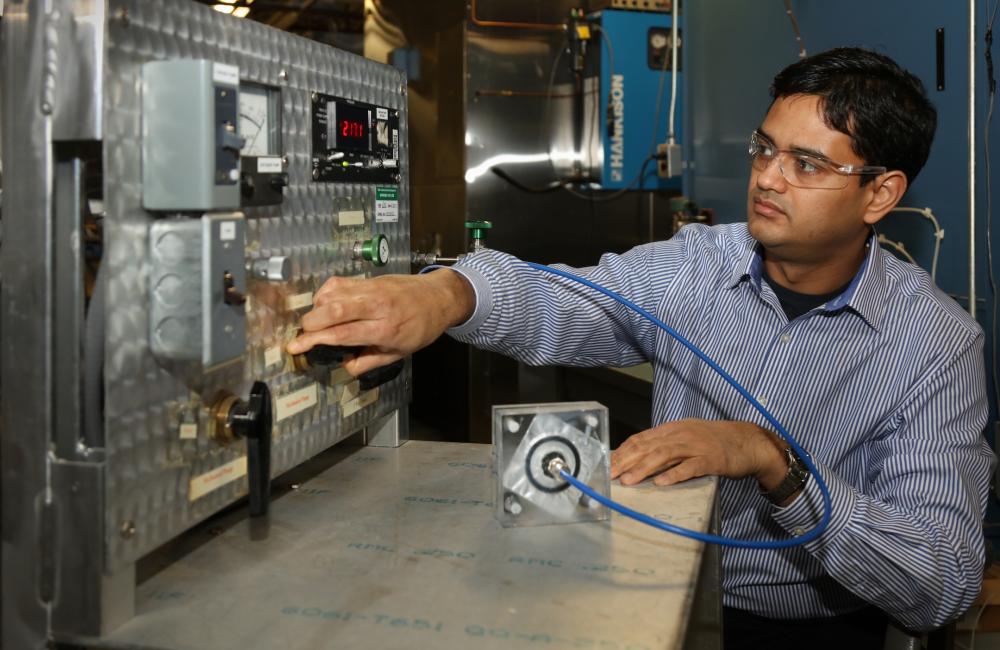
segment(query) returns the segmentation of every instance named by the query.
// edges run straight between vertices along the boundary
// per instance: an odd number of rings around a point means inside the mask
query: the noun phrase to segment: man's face
[[[763,172],[751,168],[747,207],[749,232],[765,247],[769,259],[805,263],[823,262],[844,255],[857,256],[860,243],[867,237],[869,226],[864,222],[865,207],[873,194],[874,182],[862,188],[859,175],[848,178],[847,186],[841,189],[809,189],[793,186],[784,178],[775,159]],[[853,152],[849,136],[831,128],[823,121],[820,98],[812,95],[795,95],[775,100],[759,130],[780,150],[802,150],[815,152],[840,164],[861,165],[865,163]]]

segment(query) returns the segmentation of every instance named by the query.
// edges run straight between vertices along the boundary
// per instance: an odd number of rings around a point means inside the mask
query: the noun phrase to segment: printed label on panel
[[[217,489],[246,475],[247,471],[247,457],[243,456],[190,480],[188,500],[193,501]]]
[[[279,364],[282,360],[282,350],[281,346],[273,346],[265,349],[265,367],[270,367]]]
[[[278,397],[276,401],[276,410],[275,421],[280,421],[315,406],[318,402],[318,396],[317,385],[314,383],[306,387],[293,392],[284,396]]]
[[[281,158],[277,157],[259,157],[257,163],[257,173],[280,173],[282,170],[282,165]]]
[[[394,187],[376,187],[376,222],[382,223],[387,222],[397,222],[399,217],[398,204],[398,189]]]
[[[287,298],[286,303],[286,308],[291,311],[297,310],[306,307],[311,306],[313,302],[313,293],[310,292],[294,295]]]
[[[363,210],[344,210],[339,212],[338,219],[340,227],[346,226],[363,225],[365,222],[365,215]]]

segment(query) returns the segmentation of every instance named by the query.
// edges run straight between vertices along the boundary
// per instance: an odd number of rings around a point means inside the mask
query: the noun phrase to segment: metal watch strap
[[[788,463],[788,471],[780,484],[770,491],[762,491],[765,498],[773,504],[780,505],[804,485],[810,474],[808,469],[791,447],[785,447],[785,452]]]

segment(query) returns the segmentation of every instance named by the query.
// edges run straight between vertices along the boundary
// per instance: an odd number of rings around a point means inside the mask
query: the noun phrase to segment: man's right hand
[[[318,344],[345,346],[360,346],[365,348],[359,356],[344,363],[344,367],[354,376],[393,362],[430,344],[449,328],[464,322],[472,315],[475,305],[475,291],[466,279],[452,269],[441,269],[421,275],[390,275],[367,279],[333,277],[326,281],[314,297],[313,309],[302,317],[302,334],[288,344],[287,349],[290,354],[303,353]]]

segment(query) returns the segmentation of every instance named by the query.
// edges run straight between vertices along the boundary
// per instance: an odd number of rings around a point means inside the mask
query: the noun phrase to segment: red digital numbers
[[[340,134],[342,137],[355,138],[363,138],[365,134],[365,127],[362,122],[344,119],[340,121]]]

